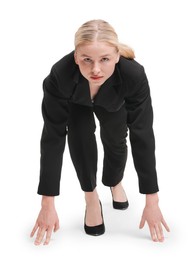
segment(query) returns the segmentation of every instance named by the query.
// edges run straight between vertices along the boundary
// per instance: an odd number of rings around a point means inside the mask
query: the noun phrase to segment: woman
[[[152,241],[164,241],[162,225],[169,230],[158,205],[158,188],[157,175],[155,167],[155,144],[152,126],[153,120],[153,114],[149,87],[147,78],[143,67],[134,60],[134,52],[127,46],[119,43],[117,35],[111,25],[102,20],[91,20],[82,25],[75,34],[75,50],[64,57],[53,66],[50,73],[45,79],[43,83],[44,96],[42,106],[44,124],[41,141],[41,164],[38,194],[42,195],[42,206],[31,236],[38,232],[34,244],[39,245],[45,237],[44,244],[48,244],[53,230],[56,231],[59,227],[59,222],[54,203],[54,197],[59,195],[59,190],[63,153],[67,135],[70,153],[81,187],[85,194],[86,207],[84,223],[84,231],[90,235],[101,235],[106,231],[102,211],[102,206],[96,188],[97,156],[97,146],[95,136],[95,114],[100,124],[100,133],[104,151],[102,183],[109,187],[112,194],[112,204],[115,209],[126,209],[129,204],[121,183],[127,158],[127,147],[126,140],[128,128],[134,163],[138,176],[140,193],[146,194],[146,204],[141,218],[140,229],[147,222],[149,226]]]

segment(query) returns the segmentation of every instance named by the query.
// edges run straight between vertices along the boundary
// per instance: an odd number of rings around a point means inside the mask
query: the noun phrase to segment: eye
[[[102,62],[106,62],[109,61],[109,58],[105,57],[101,59]]]
[[[84,62],[89,63],[91,63],[93,61],[89,58],[84,58]]]

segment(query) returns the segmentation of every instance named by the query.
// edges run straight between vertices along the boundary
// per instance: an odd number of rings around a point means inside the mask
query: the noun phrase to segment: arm
[[[161,211],[159,207],[158,188],[155,158],[155,141],[153,129],[153,111],[151,103],[150,91],[147,78],[145,74],[144,70],[142,70],[139,82],[136,86],[137,91],[134,96],[126,99],[127,116],[127,120],[128,126],[130,130],[130,139],[135,167],[138,175],[139,183],[139,189],[141,193],[146,194],[146,201],[140,224],[140,228],[142,228],[147,220],[152,240],[155,241],[160,241],[160,242],[164,240],[162,225],[162,223],[168,232],[169,228],[166,223],[162,215]]]
[[[40,179],[38,189],[38,194],[42,194],[42,203],[40,211],[34,227],[31,233],[31,237],[33,237],[37,230],[37,235],[35,240],[35,244],[39,245],[46,235],[46,238],[44,244],[48,244],[50,240],[53,229],[55,232],[59,227],[59,222],[56,210],[54,204],[54,196],[59,195],[59,188],[61,172],[63,152],[64,150],[66,138],[66,130],[68,114],[68,101],[63,95],[58,82],[59,82],[56,72],[52,69],[50,75],[44,80],[43,85],[44,95],[42,105],[42,112],[44,121],[44,125],[41,140],[41,150],[40,173]]]
[[[43,85],[44,95],[42,105],[42,112],[44,121],[44,125],[42,133],[41,142],[41,149],[40,172],[40,178],[38,190],[38,194],[43,195],[50,196],[54,196],[59,195],[59,188],[64,148],[65,147],[66,137],[67,129],[66,131],[68,116],[68,101],[62,92],[56,72],[52,69],[50,74],[44,81]]]
[[[157,181],[157,177],[155,157],[155,142],[153,128],[153,111],[151,101],[150,91],[147,78],[145,74],[144,69],[141,69],[138,81],[135,86],[135,92],[130,97],[129,92],[126,99],[127,119],[127,123],[129,130],[131,147],[135,168],[138,175],[139,185],[139,189],[140,193],[147,194],[155,193],[159,190]]]

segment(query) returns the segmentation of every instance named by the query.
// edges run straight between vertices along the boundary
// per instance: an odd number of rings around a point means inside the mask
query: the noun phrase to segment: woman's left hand
[[[153,194],[150,194],[146,195],[146,204],[144,209],[139,227],[140,229],[144,227],[146,221],[147,221],[149,228],[152,240],[156,242],[159,241],[159,242],[163,242],[164,240],[164,236],[162,226],[163,225],[168,232],[170,231],[168,226],[165,220],[164,219],[160,209],[158,205],[158,197],[157,193]]]

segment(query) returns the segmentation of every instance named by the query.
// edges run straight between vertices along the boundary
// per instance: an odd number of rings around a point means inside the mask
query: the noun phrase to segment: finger
[[[150,231],[151,237],[154,242],[157,242],[158,241],[156,235],[155,228],[154,227],[150,227]]]
[[[46,228],[39,228],[37,236],[35,241],[34,244],[37,245],[41,244],[42,241],[44,237],[46,230]]]
[[[52,233],[52,228],[50,228],[47,230],[46,239],[44,243],[44,245],[48,245],[50,241]]]
[[[164,219],[162,219],[162,223],[163,225],[167,231],[168,232],[170,232],[169,226],[167,224]]]
[[[54,232],[56,232],[59,228],[59,221],[57,221],[54,228]]]
[[[142,217],[140,223],[139,228],[142,229],[144,227],[145,223],[145,218]]]
[[[46,230],[45,228],[39,228],[37,236],[35,241],[34,244],[37,245],[41,244],[42,241],[44,237]]]
[[[163,239],[163,234],[161,225],[155,225],[155,230],[157,239],[159,242],[163,242],[164,238]]]
[[[38,223],[37,222],[32,230],[31,235],[30,233],[30,237],[33,237],[38,227]]]
[[[164,236],[162,226],[160,223],[159,226],[158,225],[162,239],[161,243],[163,240],[164,242]]]
[[[37,232],[36,239],[35,238],[34,244],[38,244],[39,242],[40,232],[41,234],[41,229],[40,226]]]

